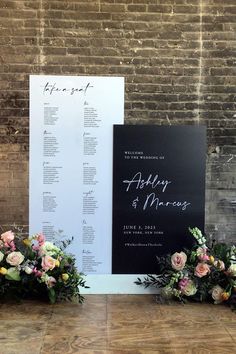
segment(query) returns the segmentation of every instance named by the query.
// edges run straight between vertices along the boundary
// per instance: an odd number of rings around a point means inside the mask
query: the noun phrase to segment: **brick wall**
[[[13,222],[28,226],[28,206],[29,98],[28,86],[30,74],[95,75],[125,76],[126,85],[125,102],[125,122],[131,124],[205,124],[208,128],[207,183],[206,202],[206,231],[219,239],[235,240],[236,232],[236,120],[235,99],[236,85],[236,0],[230,0],[30,0],[0,0],[0,163],[0,225],[4,226]]]

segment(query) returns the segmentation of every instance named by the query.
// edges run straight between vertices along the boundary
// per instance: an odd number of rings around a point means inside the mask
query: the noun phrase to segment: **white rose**
[[[0,251],[0,262],[3,260],[4,256],[3,252]]]
[[[223,261],[222,260],[218,260],[214,262],[214,266],[220,270],[220,271],[224,271],[225,269],[225,265]]]
[[[212,297],[216,305],[217,304],[218,304],[222,302],[223,301],[222,299],[222,295],[224,291],[224,289],[218,285],[217,285],[213,287],[211,291]]]
[[[17,266],[21,264],[22,263],[24,259],[24,254],[23,256],[21,252],[12,252],[9,254],[8,255],[6,259],[6,262],[13,266]]]
[[[227,271],[231,276],[236,276],[236,264],[231,264]]]

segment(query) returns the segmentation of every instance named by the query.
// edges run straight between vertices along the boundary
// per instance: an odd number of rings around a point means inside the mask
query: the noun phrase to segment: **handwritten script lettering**
[[[174,207],[181,208],[183,211],[187,209],[187,207],[192,203],[188,203],[187,201],[182,202],[178,201],[164,201],[166,202],[160,201],[161,200],[157,197],[156,197],[155,193],[152,193],[148,195],[147,194],[145,202],[143,206],[143,210],[144,210],[148,207],[150,207],[154,206],[156,210],[161,206],[163,207],[167,207],[171,206]]]
[[[161,207],[170,208],[175,208],[184,211],[192,204],[188,201],[172,200],[164,200],[166,201],[161,200],[157,194],[157,192],[161,193],[165,193],[167,191],[167,187],[172,183],[173,186],[173,182],[169,180],[164,178],[159,178],[159,174],[151,174],[147,175],[147,179],[143,177],[141,172],[136,172],[132,178],[123,180],[123,182],[126,186],[125,192],[132,192],[132,190],[137,190],[142,191],[148,190],[149,194],[144,193],[145,195],[136,196],[136,198],[132,200],[131,205],[135,210],[140,206],[142,210],[146,210],[150,208],[157,210]],[[150,192],[150,190],[154,190],[155,188],[155,192]]]
[[[77,87],[59,87],[55,82],[53,83],[47,82],[43,88],[43,93],[44,95],[47,94],[51,95],[55,93],[66,93],[70,95],[74,95],[76,93],[84,93],[85,96],[88,90],[89,89],[94,87],[89,83],[86,84],[86,85],[79,88]]]
[[[130,190],[131,186],[134,186],[136,190],[137,189],[143,189],[146,187],[151,186],[152,189],[154,189],[161,185],[162,188],[162,192],[164,193],[167,187],[171,182],[172,181],[166,180],[160,180],[158,176],[158,174],[154,175],[154,176],[151,174],[150,173],[147,179],[143,179],[142,174],[141,172],[137,172],[130,180],[123,180],[123,183],[127,184],[126,192],[128,192]]]

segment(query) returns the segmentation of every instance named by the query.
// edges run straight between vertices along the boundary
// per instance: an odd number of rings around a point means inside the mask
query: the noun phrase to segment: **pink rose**
[[[34,244],[33,243],[32,248],[34,251],[38,251],[39,249],[39,245],[38,244]]]
[[[56,282],[56,279],[54,277],[50,276],[46,279],[46,281],[45,282],[48,288],[50,288],[54,286]]]
[[[40,247],[41,246],[45,243],[45,236],[42,234],[38,234],[37,236],[37,240]]]
[[[199,260],[202,261],[208,261],[209,260],[209,256],[206,254],[202,254],[198,256]]]
[[[54,269],[54,268],[56,264],[56,260],[52,257],[47,255],[43,257],[42,258],[42,262],[41,264],[43,269],[46,271]]]
[[[195,268],[194,274],[198,277],[200,278],[207,275],[209,272],[210,274],[210,268],[208,264],[204,263],[198,263],[196,267]]]
[[[187,260],[187,256],[184,252],[176,253],[178,252],[174,253],[171,257],[171,264],[173,269],[178,270],[182,270],[184,267]]]
[[[6,232],[2,234],[1,233],[1,238],[5,244],[9,244],[10,242],[14,240],[14,233],[12,231],[8,231]]]
[[[24,254],[23,256],[21,252],[12,252],[9,254],[8,255],[6,259],[6,262],[13,266],[17,266],[21,264],[22,263],[24,259]]]
[[[207,247],[198,247],[196,251],[197,255],[199,260],[203,261],[207,261],[209,260],[209,256],[207,254],[207,249],[208,251]]]
[[[39,251],[41,246],[43,246],[45,242],[45,236],[42,234],[37,234],[36,239],[35,237],[36,243],[33,244],[32,249],[36,251]]]
[[[12,252],[16,250],[16,247],[14,241],[11,241],[9,244],[10,248]]]

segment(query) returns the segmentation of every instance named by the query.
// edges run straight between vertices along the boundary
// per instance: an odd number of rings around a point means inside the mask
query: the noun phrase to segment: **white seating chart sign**
[[[34,75],[30,77],[30,235],[42,231],[49,241],[54,237],[64,240],[74,237],[73,241],[68,250],[76,256],[78,268],[86,274],[111,274],[112,210],[112,152],[113,124],[123,124],[124,116],[124,79],[119,77],[42,76]]]

